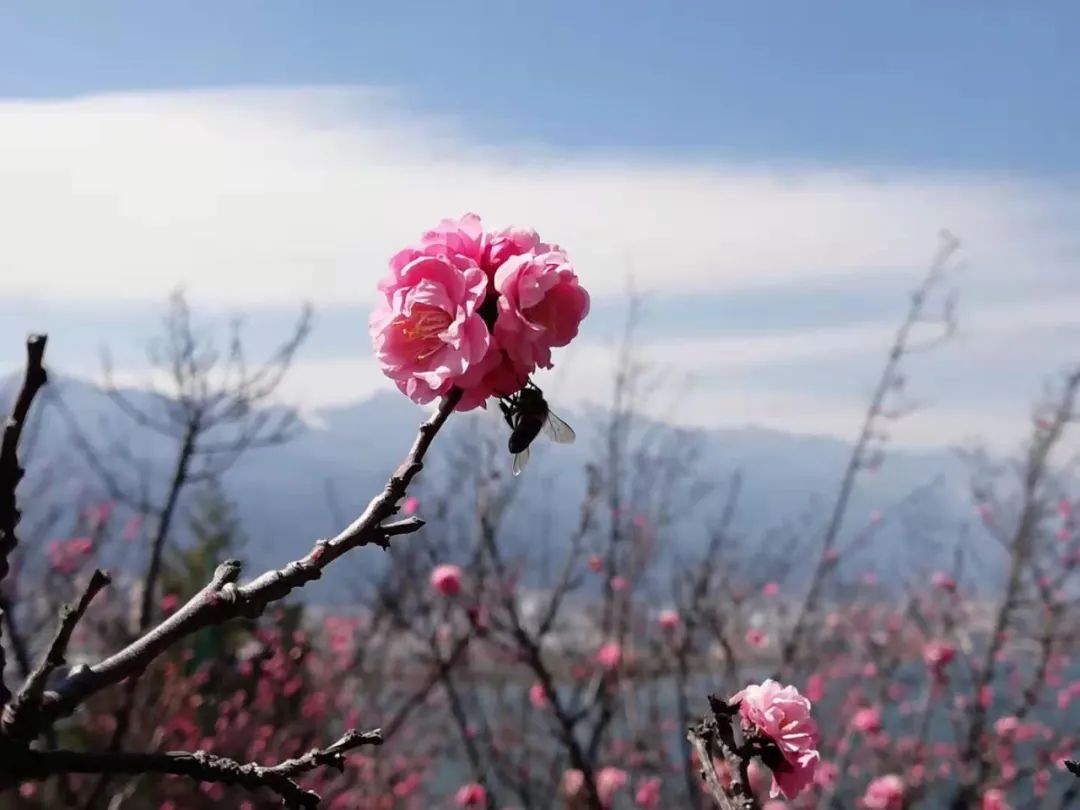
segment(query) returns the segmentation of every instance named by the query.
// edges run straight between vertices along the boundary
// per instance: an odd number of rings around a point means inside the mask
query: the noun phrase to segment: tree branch
[[[220,624],[234,617],[258,617],[271,602],[282,599],[292,591],[320,577],[324,568],[351,549],[370,544],[388,548],[390,537],[418,530],[424,524],[419,520],[404,520],[384,525],[384,521],[394,515],[412,480],[422,468],[424,458],[433,440],[460,399],[460,392],[455,389],[441,403],[437,411],[420,427],[412,448],[379,495],[374,498],[358,518],[335,537],[318,541],[307,555],[277,570],[267,571],[242,587],[234,585],[240,576],[240,563],[232,559],[219,566],[211,582],[166,620],[115,654],[96,664],[73,672],[55,691],[45,693],[38,722],[47,723],[72,712],[91,695],[143,670],[158,656],[178,641],[208,626]]]
[[[687,738],[697,752],[703,776],[711,794],[721,810],[759,810],[760,806],[750,786],[747,770],[752,753],[746,745],[739,746],[735,738],[734,725],[738,710],[738,703],[729,703],[715,696],[709,696],[711,715],[688,729]],[[730,778],[730,785],[725,787],[718,776],[713,760],[714,748],[722,756],[727,767]]]
[[[239,785],[248,789],[265,788],[277,793],[288,807],[316,808],[321,800],[319,794],[301,787],[292,778],[319,767],[342,768],[345,752],[363,745],[381,745],[383,741],[381,730],[367,732],[351,731],[327,748],[313,750],[299,758],[287,760],[275,766],[264,766],[253,763],[242,763],[203,751],[146,753],[90,753],[65,750],[37,751],[26,749],[10,752],[0,766],[0,770],[8,772],[0,781],[0,788],[21,781],[48,778],[55,775],[72,773],[117,775],[154,773],[186,776],[198,781]]]
[[[3,427],[3,435],[0,441],[0,582],[9,572],[8,557],[18,543],[15,531],[20,515],[16,502],[15,489],[25,473],[18,460],[18,446],[31,404],[40,389],[47,381],[47,374],[43,366],[43,359],[47,338],[43,335],[32,335],[26,340],[27,361],[23,382],[15,401],[11,415]]]
[[[100,570],[95,570],[81,598],[75,606],[65,605],[61,611],[59,624],[51,645],[40,663],[29,675],[20,691],[4,708],[0,721],[0,729],[8,739],[24,741],[32,737],[35,730],[34,720],[41,703],[48,679],[52,672],[65,664],[65,656],[72,633],[93,599],[110,581],[109,575]]]

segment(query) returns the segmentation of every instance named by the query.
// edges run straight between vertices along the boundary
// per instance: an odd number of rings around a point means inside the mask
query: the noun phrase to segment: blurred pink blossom
[[[640,780],[637,787],[634,798],[635,804],[640,807],[650,809],[659,808],[662,790],[662,782],[659,776]]]
[[[980,806],[982,810],[1010,810],[1005,793],[999,789],[994,788],[988,790],[983,793]]]
[[[616,642],[608,642],[600,647],[595,656],[595,660],[604,668],[610,670],[616,669],[622,663],[623,652],[621,646]]]
[[[480,784],[472,783],[461,786],[456,792],[454,799],[455,804],[459,807],[466,808],[479,808],[484,806],[486,802],[486,791]]]
[[[596,785],[598,797],[605,808],[610,806],[615,794],[627,785],[629,779],[625,771],[619,768],[609,766],[600,769],[596,775]]]
[[[575,769],[569,769],[564,772],[561,782],[561,789],[565,797],[573,799],[581,795],[584,784],[584,775],[581,770]]]
[[[955,580],[945,572],[939,571],[932,574],[931,579],[932,586],[938,589],[950,592],[954,592],[957,586]]]
[[[839,770],[835,763],[828,761],[820,761],[816,769],[814,776],[814,783],[820,788],[827,791],[832,790],[836,783],[839,777]]]
[[[938,640],[931,640],[924,645],[923,652],[923,657],[926,665],[939,674],[951,663],[955,656],[955,648],[947,642]]]
[[[756,647],[761,647],[767,644],[768,638],[764,631],[757,628],[751,628],[746,631],[745,638],[746,642],[751,646]]]
[[[680,617],[677,611],[670,609],[660,611],[657,621],[660,627],[666,631],[672,631],[678,628],[680,621]]]
[[[855,712],[852,718],[852,727],[861,733],[866,734],[875,734],[881,731],[881,712],[879,708],[873,707],[865,707]]]
[[[64,574],[72,574],[77,571],[93,551],[95,542],[89,537],[76,537],[71,539],[51,541],[48,545],[47,550],[50,567],[57,572]]]
[[[870,782],[862,798],[863,806],[868,810],[902,810],[904,801],[905,787],[904,781],[898,776],[894,774],[889,774],[877,778]]]
[[[1014,716],[1003,716],[996,720],[994,724],[995,733],[1000,737],[1007,739],[1014,737],[1019,729],[1021,724],[1019,719]]]
[[[432,572],[430,580],[432,586],[436,591],[444,596],[451,597],[457,595],[461,589],[462,572],[459,566],[451,564],[443,564],[436,567]]]
[[[420,502],[418,498],[414,496],[409,496],[405,498],[402,507],[402,512],[407,516],[415,515],[418,511],[420,506]]]
[[[135,513],[129,518],[122,531],[121,539],[125,541],[132,541],[138,538],[142,530],[143,518],[141,514]]]

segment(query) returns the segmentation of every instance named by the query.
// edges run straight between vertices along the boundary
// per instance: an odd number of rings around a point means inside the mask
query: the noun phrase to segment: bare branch
[[[40,720],[44,723],[70,713],[91,695],[130,676],[142,672],[154,659],[179,640],[209,626],[219,624],[235,617],[258,617],[271,602],[282,599],[293,590],[319,578],[324,568],[351,549],[371,544],[387,548],[390,537],[414,531],[423,524],[417,519],[400,521],[384,526],[385,521],[396,513],[411,481],[422,468],[424,458],[432,441],[453,410],[461,394],[455,389],[442,401],[438,410],[420,427],[416,440],[405,459],[388,481],[382,493],[373,499],[358,518],[335,537],[318,541],[306,556],[279,569],[268,571],[243,586],[235,586],[241,572],[238,561],[229,561],[219,566],[212,581],[170,617],[114,655],[92,666],[75,671],[56,691],[45,693]]]
[[[74,606],[66,605],[62,608],[58,628],[48,650],[40,663],[30,674],[18,694],[5,706],[0,722],[0,728],[9,739],[24,740],[33,735],[35,715],[40,706],[48,679],[52,672],[65,665],[65,656],[72,633],[94,597],[111,581],[108,575],[99,569],[94,571],[78,603]]]
[[[320,767],[342,768],[344,754],[350,750],[365,745],[381,745],[384,740],[379,729],[367,732],[351,731],[327,748],[313,750],[303,756],[270,766],[239,762],[203,751],[147,753],[120,752],[114,753],[90,753],[65,750],[37,751],[26,749],[10,753],[0,768],[8,774],[0,781],[0,785],[72,773],[112,775],[153,773],[186,776],[198,781],[238,785],[248,789],[268,789],[278,794],[287,807],[316,808],[321,800],[319,794],[301,787],[292,778]]]
[[[24,474],[18,459],[18,446],[32,402],[40,389],[47,383],[47,374],[43,365],[43,358],[47,340],[46,335],[32,335],[26,340],[27,360],[23,382],[15,401],[11,415],[3,427],[3,435],[0,441],[0,582],[9,572],[8,557],[17,544],[16,528],[20,515],[17,505],[15,491]]]

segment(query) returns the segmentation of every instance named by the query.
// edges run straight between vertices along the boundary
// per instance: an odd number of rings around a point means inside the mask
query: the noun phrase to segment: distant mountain
[[[397,395],[381,394],[355,404],[323,410],[307,420],[294,441],[276,448],[251,450],[224,477],[225,488],[237,507],[249,540],[245,555],[261,568],[282,563],[305,552],[314,539],[339,529],[335,517],[352,518],[382,486],[409,446],[425,412]],[[764,542],[769,530],[785,523],[813,538],[825,508],[831,506],[849,451],[844,441],[747,427],[699,432],[698,476],[719,483],[717,495],[704,499],[686,519],[670,556],[690,554],[703,540],[702,526],[720,512],[723,486],[737,470],[742,476],[743,490],[735,526],[747,543]],[[99,477],[78,450],[81,440],[93,447],[101,462],[126,485],[160,492],[166,483],[173,446],[164,437],[137,426],[96,385],[70,378],[53,378],[26,436],[32,477],[51,472],[56,482],[43,497],[51,500],[103,494]],[[859,563],[885,570],[916,552],[923,566],[946,559],[958,525],[970,519],[965,470],[952,451],[945,449],[924,452],[890,451],[881,470],[863,475],[851,505],[849,530],[865,529],[876,510],[887,513],[878,537]],[[534,526],[533,517],[547,522],[553,542],[574,520],[584,487],[584,465],[598,441],[602,411],[562,414],[578,429],[579,441],[573,446],[537,446],[530,467],[517,483],[523,490],[514,508],[526,517],[515,522],[522,544],[530,539],[519,527]],[[427,476],[433,480],[447,473],[445,449],[466,440],[475,422],[457,417],[438,441]],[[149,413],[161,413],[167,404],[150,391],[126,390],[124,396]],[[357,567],[341,566],[341,570],[317,587],[311,596],[333,598],[344,577],[355,576]],[[916,490],[925,490],[896,517],[888,509]],[[379,554],[356,555],[356,566],[382,564]],[[0,401],[9,401],[15,380],[0,381]],[[27,504],[28,513],[46,504]]]

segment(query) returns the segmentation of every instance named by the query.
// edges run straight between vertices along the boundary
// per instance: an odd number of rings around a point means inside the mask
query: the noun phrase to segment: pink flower
[[[1003,716],[994,722],[994,729],[996,734],[1004,739],[1008,739],[1016,735],[1021,726],[1020,720],[1014,716]]]
[[[587,564],[592,572],[597,573],[603,570],[603,561],[599,555],[591,555]]]
[[[604,807],[610,806],[616,792],[625,787],[628,782],[628,776],[624,770],[614,767],[604,767],[596,773],[596,785],[598,797]]]
[[[618,575],[615,576],[610,579],[610,586],[613,592],[621,592],[626,590],[628,586],[628,582],[626,578]]]
[[[437,225],[423,234],[419,242],[398,252],[390,261],[392,270],[399,271],[410,263],[423,256],[456,255],[468,259],[479,267],[482,261],[482,251],[483,231],[480,217],[473,213],[467,213],[460,219],[445,218]]]
[[[406,798],[416,791],[421,786],[423,779],[419,772],[412,772],[396,783],[393,788],[394,795],[399,798]]]
[[[780,592],[780,587],[778,583],[772,582],[764,584],[762,591],[763,595],[767,597],[776,597]]]
[[[942,673],[944,669],[955,658],[955,648],[947,642],[935,640],[925,643],[923,650],[924,663],[938,674]]]
[[[552,251],[539,255],[527,254],[510,257],[495,273],[495,287],[498,293],[498,315],[493,332],[500,345],[517,366],[551,368],[551,348],[567,345],[577,334],[580,323],[589,312],[590,302],[588,293],[579,285],[577,277],[565,255],[560,251]]]
[[[661,797],[662,781],[657,776],[639,781],[635,794],[634,800],[637,806],[650,809],[659,807]]]
[[[660,611],[658,615],[658,623],[663,630],[671,632],[677,629],[680,623],[680,616],[675,610],[669,609]]]
[[[875,779],[869,784],[862,798],[863,806],[868,810],[901,810],[903,806],[905,787],[903,780],[895,774],[889,774]]]
[[[548,693],[542,683],[538,682],[531,686],[528,693],[530,702],[534,708],[543,709],[547,707],[549,703]]]
[[[839,777],[839,769],[835,763],[827,761],[821,761],[816,770],[814,776],[814,783],[820,788],[827,791],[831,791],[835,785]]]
[[[176,610],[180,601],[179,596],[173,593],[168,593],[161,597],[160,605],[162,612],[168,614]]]
[[[377,359],[384,373],[412,400],[422,404],[448,392],[472,366],[483,361],[491,342],[491,335],[479,311],[487,291],[487,277],[474,261],[459,255],[422,255],[399,268],[392,262],[392,274],[378,285],[385,298],[372,314],[369,325]]]
[[[1005,793],[1001,789],[990,789],[983,793],[981,800],[981,810],[1010,810]]]
[[[616,642],[608,642],[600,647],[595,656],[595,660],[604,668],[610,670],[616,669],[622,663],[622,647]]]
[[[486,790],[479,784],[472,783],[461,786],[455,794],[454,802],[458,807],[467,808],[479,808],[484,806],[486,802]]]
[[[446,219],[424,234],[419,242],[398,252],[390,261],[390,276],[378,284],[384,298],[370,318],[370,329],[377,357],[384,371],[410,399],[424,404],[456,387],[462,391],[458,411],[484,406],[489,397],[508,397],[522,388],[538,365],[551,368],[551,348],[568,345],[589,309],[589,298],[561,249],[543,242],[532,229],[510,228],[486,234],[478,215],[468,214],[459,219]]]
[[[494,281],[495,272],[510,258],[524,254],[541,254],[550,252],[555,247],[541,242],[536,231],[526,228],[511,227],[490,234],[485,238],[480,265]]]
[[[490,348],[484,358],[464,373],[455,383],[464,391],[457,410],[466,411],[483,406],[489,397],[508,397],[523,388],[534,368],[517,365],[493,338]]]
[[[580,795],[584,785],[584,774],[579,769],[569,769],[564,772],[561,782],[561,788],[564,795],[569,798],[574,798]]]
[[[451,597],[460,593],[462,574],[460,567],[450,564],[443,564],[436,567],[432,572],[430,580],[433,588],[444,596]]]
[[[750,628],[745,635],[745,639],[748,644],[754,647],[763,647],[768,641],[766,634],[762,630],[755,628]]]
[[[881,731],[881,713],[879,709],[875,707],[867,707],[856,711],[852,718],[852,726],[861,733],[866,734],[875,734]]]
[[[731,698],[738,702],[744,728],[774,742],[783,758],[779,764],[770,764],[775,780],[771,794],[774,799],[781,794],[791,800],[812,781],[816,765],[820,758],[817,748],[818,738],[817,726],[810,713],[812,704],[792,686],[783,686],[769,678],[760,685],[750,685]]]
[[[402,511],[407,517],[415,514],[418,512],[420,506],[420,502],[418,498],[414,496],[407,496],[403,502]]]
[[[826,693],[824,677],[819,673],[814,673],[808,677],[805,689],[804,694],[812,703],[823,699]]]

